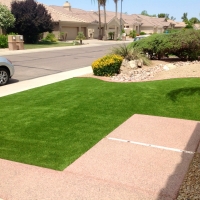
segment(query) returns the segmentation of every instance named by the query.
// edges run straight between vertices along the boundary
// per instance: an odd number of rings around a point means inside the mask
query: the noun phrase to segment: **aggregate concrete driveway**
[[[34,200],[38,199],[45,200],[74,200],[78,199],[83,200],[172,200],[176,199],[179,189],[195,152],[200,153],[199,140],[200,142],[200,123],[196,121],[141,115],[135,114],[108,135],[82,156],[69,166],[63,172],[43,168],[0,159],[0,198],[7,200]]]
[[[15,55],[8,55],[4,56],[12,61],[15,67],[15,73],[10,82],[11,83],[20,81],[27,80],[52,74],[63,72],[88,66],[90,66],[93,61],[100,57],[101,57],[110,52],[113,45],[105,45],[103,46],[97,46],[93,47],[89,46],[84,46],[84,48],[75,48],[71,47],[60,50],[56,49],[52,51],[45,51],[26,53],[28,52]]]

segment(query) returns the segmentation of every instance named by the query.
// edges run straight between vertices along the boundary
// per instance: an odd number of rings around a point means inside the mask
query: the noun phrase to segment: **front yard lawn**
[[[200,121],[200,78],[175,79],[158,81],[135,83],[112,83],[90,78],[74,78],[68,80],[23,92],[0,98],[0,105],[1,109],[0,116],[0,158],[7,159],[24,163],[60,170],[64,169],[73,162],[114,129],[135,113],[142,114],[197,120]]]
[[[26,49],[30,49],[43,48],[47,48],[58,47],[73,46],[74,46],[72,42],[68,43],[64,42],[48,42],[50,43],[45,43],[29,44],[24,44],[24,48]]]

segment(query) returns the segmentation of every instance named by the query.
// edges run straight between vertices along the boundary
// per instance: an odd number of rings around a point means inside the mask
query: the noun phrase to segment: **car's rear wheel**
[[[9,79],[9,74],[8,70],[4,69],[5,68],[0,67],[0,86],[2,86],[8,83]]]

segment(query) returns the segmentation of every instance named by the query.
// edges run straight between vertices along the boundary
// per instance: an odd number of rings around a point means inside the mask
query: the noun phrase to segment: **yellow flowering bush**
[[[111,76],[115,74],[119,73],[120,67],[123,60],[123,57],[119,55],[113,54],[109,55],[107,55],[99,59],[98,59],[92,63],[92,67],[94,75],[101,76]]]

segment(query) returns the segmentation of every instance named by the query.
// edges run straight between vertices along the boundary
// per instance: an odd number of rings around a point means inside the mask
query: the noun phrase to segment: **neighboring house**
[[[54,22],[54,29],[53,33],[59,38],[59,36],[61,32],[65,34],[68,37],[65,37],[69,40],[74,40],[79,32],[83,32],[86,37],[88,37],[88,28],[92,22],[92,21],[96,21],[95,20],[91,18],[85,11],[78,9],[72,9],[70,4],[67,2],[62,6],[64,7],[58,6],[50,6],[44,5],[48,11],[51,15]]]
[[[172,20],[168,20],[168,22],[169,22],[173,25],[173,29],[181,29],[186,27],[186,23],[184,22],[176,22]]]
[[[200,24],[198,23],[199,24],[194,24],[193,26],[195,30],[200,30]]]
[[[44,4],[45,7],[51,15],[53,20],[54,27],[53,32],[59,40],[61,33],[65,36],[65,39],[70,40],[74,40],[79,32],[83,32],[86,38],[98,38],[99,32],[99,25],[98,21],[99,19],[98,12],[92,11],[86,11],[81,9],[73,8],[70,3],[66,1],[63,6],[59,6],[53,5],[49,6]],[[120,22],[120,13],[117,13],[117,17],[115,12],[106,11],[106,25],[105,27],[104,20],[104,14],[101,9],[101,35],[103,35],[105,31],[107,38],[109,32],[115,32],[115,39],[120,36],[120,24],[122,29],[124,29],[127,34],[129,34],[131,30],[135,30],[139,34],[140,32],[144,32],[148,34],[159,33],[163,33],[166,29],[173,28],[177,29],[185,27],[185,23],[181,22],[179,23],[171,20],[167,20],[164,18],[159,18],[146,16],[138,14],[134,14],[130,15],[126,14],[122,14],[122,18]],[[0,0],[0,3],[5,5],[9,8],[13,0]],[[104,30],[106,26],[106,30]]]
[[[138,15],[143,19],[142,22],[141,31],[149,34],[158,33],[163,33],[166,29],[170,27],[170,23],[164,18],[148,17],[149,16]]]
[[[53,20],[58,23],[57,27],[54,29],[54,33],[55,31],[57,36],[58,32],[62,32],[67,34],[67,39],[70,40],[75,39],[75,38],[79,31],[82,31],[87,38],[98,38],[99,32],[99,25],[98,21],[99,19],[98,12],[90,11],[85,11],[80,9],[74,8],[72,8],[69,2],[65,2],[63,6],[46,6],[47,10],[51,13]],[[115,36],[119,36],[120,25],[120,21],[117,17],[107,14],[106,21],[106,29],[105,31],[107,35],[110,32],[115,32]],[[102,11],[101,16],[101,35],[103,35],[104,31],[104,16]],[[65,16],[66,19],[63,19],[59,17],[60,16],[55,17],[55,14],[62,16]],[[122,20],[122,25],[124,28],[124,20]]]

